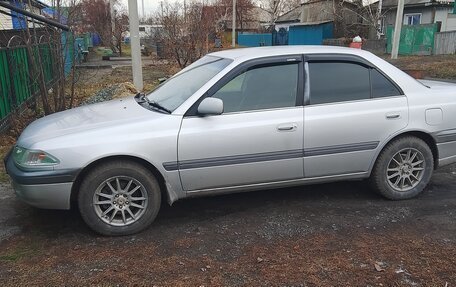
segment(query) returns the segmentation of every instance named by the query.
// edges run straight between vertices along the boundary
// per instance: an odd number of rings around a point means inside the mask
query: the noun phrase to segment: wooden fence
[[[434,54],[436,55],[455,54],[456,52],[456,31],[451,31],[447,32],[440,32],[435,34],[435,38],[434,40],[435,42],[434,47]]]

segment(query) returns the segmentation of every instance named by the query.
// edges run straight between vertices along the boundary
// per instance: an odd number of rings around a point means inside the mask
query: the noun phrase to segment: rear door
[[[178,142],[178,166],[184,190],[193,191],[208,189],[260,184],[271,182],[303,178],[302,152],[303,144],[303,68],[301,55],[269,59],[257,60],[243,65],[220,82],[207,96],[221,98],[224,103],[224,113],[220,115],[200,117],[190,111],[183,119]]]
[[[408,105],[407,100],[400,88],[381,72],[361,58],[335,55],[314,55],[309,57],[305,65],[307,74],[306,93],[304,144],[305,153],[304,164],[305,177],[315,177],[362,173],[368,171],[381,142],[385,141],[389,136],[406,127],[408,123]]]

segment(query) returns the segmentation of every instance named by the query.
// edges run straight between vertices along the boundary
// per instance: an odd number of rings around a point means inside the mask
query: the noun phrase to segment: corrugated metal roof
[[[331,20],[327,20],[323,21],[310,22],[298,23],[293,23],[288,26],[306,26],[319,25],[327,23],[330,23],[334,21]]]
[[[277,23],[286,22],[299,22],[300,20],[302,11],[301,6],[299,6],[293,9],[281,16],[276,20]]]

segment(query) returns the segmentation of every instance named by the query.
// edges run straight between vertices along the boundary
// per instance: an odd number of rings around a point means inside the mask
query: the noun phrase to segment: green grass
[[[35,243],[31,243],[29,244],[21,244],[17,246],[12,250],[4,254],[0,254],[0,261],[4,261],[15,262],[23,258],[29,257],[34,255],[38,253],[38,245]]]
[[[5,255],[1,255],[0,257],[0,261],[12,261],[14,262],[18,260],[23,257],[24,257],[29,253],[25,251],[19,251],[17,252],[12,253]]]
[[[131,45],[128,45],[123,43],[122,45],[121,43],[122,49],[122,55],[120,56],[125,57],[130,57],[131,55]]]

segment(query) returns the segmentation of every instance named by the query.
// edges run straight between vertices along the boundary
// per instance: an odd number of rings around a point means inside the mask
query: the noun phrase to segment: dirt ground
[[[348,182],[184,200],[171,206],[163,205],[156,222],[146,231],[134,236],[112,238],[97,236],[85,226],[77,211],[51,211],[35,209],[21,202],[16,198],[0,165],[0,281],[2,286],[64,285],[213,286],[435,286],[450,287],[456,285],[456,165],[437,170],[429,187],[422,196],[412,200],[396,202],[386,200],[371,191],[365,182]],[[116,69],[84,70],[81,75],[77,101],[82,101],[100,89],[112,84],[131,81],[129,67],[121,67]],[[393,63],[404,69],[426,69],[429,77],[456,79],[456,56],[443,57],[403,57]],[[159,78],[169,73],[169,67],[151,65],[144,69],[146,88],[153,88]],[[2,134],[0,138],[0,158],[16,139],[12,134]]]
[[[114,238],[97,236],[87,228],[76,211],[50,211],[34,209],[19,201],[7,185],[0,187],[0,280],[3,286],[47,285],[90,285],[207,286],[456,286],[456,185],[455,181],[456,165],[437,171],[432,179],[432,183],[422,196],[412,200],[395,202],[386,200],[371,191],[364,182],[348,182],[185,200],[172,206],[163,205],[157,220],[150,228],[138,235]]]
[[[456,80],[456,55],[423,56],[399,56],[399,58],[395,60],[390,59],[390,55],[383,55],[382,58],[383,58],[401,69],[406,70],[423,70],[423,76],[426,77],[442,79]]]

